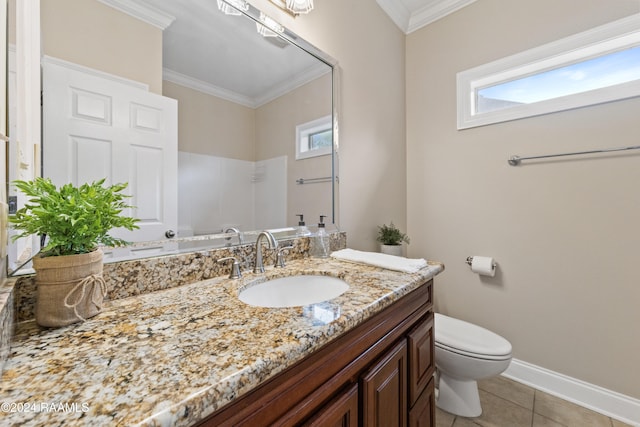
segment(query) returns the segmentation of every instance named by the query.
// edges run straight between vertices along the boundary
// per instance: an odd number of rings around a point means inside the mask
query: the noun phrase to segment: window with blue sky
[[[624,50],[603,55],[587,60],[502,83],[477,90],[477,109],[480,113],[508,107],[519,104],[528,104],[611,86],[636,80],[640,80],[640,45]]]
[[[640,13],[506,57],[457,73],[457,129],[470,128],[584,107],[636,97],[640,97]]]

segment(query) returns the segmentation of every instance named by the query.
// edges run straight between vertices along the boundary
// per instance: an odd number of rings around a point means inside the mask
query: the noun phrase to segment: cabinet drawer
[[[422,393],[418,398],[412,409],[409,411],[409,427],[435,427],[435,394],[434,381],[433,377]]]
[[[315,427],[319,426],[328,427],[358,427],[358,385],[354,384],[345,391],[341,393],[337,396],[320,410],[309,420],[302,425],[304,426]]]
[[[433,333],[434,319],[433,313],[429,313],[420,323],[414,327],[408,335],[409,377],[409,400],[411,408],[422,393],[429,382],[432,378],[434,370],[434,337]]]

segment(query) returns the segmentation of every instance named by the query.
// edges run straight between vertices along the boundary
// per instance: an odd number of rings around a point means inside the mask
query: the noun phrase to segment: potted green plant
[[[406,234],[402,232],[391,222],[390,225],[383,224],[382,226],[378,226],[378,234],[376,239],[380,244],[380,250],[382,253],[399,256],[402,256],[402,242],[409,244],[410,240]]]
[[[13,228],[21,232],[12,239],[34,235],[47,235],[47,243],[33,259],[33,266],[36,271],[36,322],[42,326],[51,327],[63,326],[92,317],[100,312],[106,291],[105,283],[102,274],[102,251],[99,246],[121,246],[128,242],[108,235],[112,229],[121,227],[130,230],[137,228],[137,219],[120,215],[123,210],[131,207],[124,201],[130,196],[120,193],[127,187],[126,183],[103,187],[105,179],[83,184],[78,187],[68,184],[57,188],[50,179],[37,178],[32,181],[16,181],[15,186],[29,198],[26,205],[9,218]]]

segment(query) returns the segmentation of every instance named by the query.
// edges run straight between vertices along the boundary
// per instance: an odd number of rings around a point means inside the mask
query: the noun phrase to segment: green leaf
[[[13,239],[36,234],[46,234],[49,238],[48,245],[42,250],[49,255],[66,255],[90,252],[100,245],[119,246],[128,243],[121,239],[115,239],[108,234],[111,229],[122,227],[131,230],[139,228],[136,224],[138,219],[121,215],[122,211],[133,207],[123,201],[130,196],[120,193],[127,187],[127,183],[120,183],[107,187],[103,186],[105,179],[83,184],[79,188],[67,183],[58,189],[49,179],[37,178],[32,181],[14,181],[15,186],[29,197],[29,203],[9,217],[9,221],[19,233]]]

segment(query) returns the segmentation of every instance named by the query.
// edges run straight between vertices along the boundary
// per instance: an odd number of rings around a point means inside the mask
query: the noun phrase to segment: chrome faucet
[[[238,228],[232,227],[225,229],[224,233],[233,233],[237,234],[239,242],[237,242],[241,245],[245,243],[243,235]],[[232,237],[228,237],[227,240],[230,240],[231,238]]]
[[[263,263],[262,254],[261,241],[263,237],[267,238],[268,243],[270,249],[277,249],[278,244],[273,234],[266,230],[261,232],[258,236],[256,240],[256,249],[255,247],[256,255],[256,259],[254,268],[253,273],[264,273],[264,267]]]

